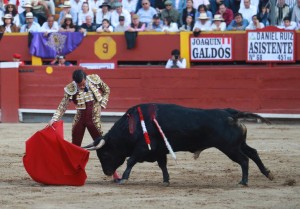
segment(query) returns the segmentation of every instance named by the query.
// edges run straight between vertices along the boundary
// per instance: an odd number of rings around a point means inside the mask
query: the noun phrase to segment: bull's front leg
[[[122,183],[121,184],[126,182],[129,178],[131,171],[133,167],[137,162],[135,158],[134,157],[130,157],[127,161],[127,166],[122,176],[122,178],[120,182],[118,183]]]
[[[167,158],[165,154],[164,156],[163,156],[159,159],[157,160],[158,164],[162,171],[163,175],[163,183],[167,186],[169,186],[170,182],[169,184],[169,174],[167,168]]]

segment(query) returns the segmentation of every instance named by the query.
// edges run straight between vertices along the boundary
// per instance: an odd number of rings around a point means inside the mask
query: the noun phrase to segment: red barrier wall
[[[88,70],[87,74],[96,73],[111,87],[111,93],[107,111],[124,111],[129,107],[139,103],[150,102],[174,103],[190,107],[209,108],[223,108],[230,107],[250,111],[262,113],[300,113],[300,70],[295,67],[279,67],[267,68],[263,66],[235,67],[237,68],[221,66],[222,67],[216,68],[177,70],[155,69],[147,69],[143,68],[137,69],[99,70]],[[63,68],[55,67],[52,74],[47,74],[44,67],[30,67],[26,66],[21,68],[28,70],[19,74],[20,78],[20,108],[47,109],[56,109],[63,95],[63,88],[67,83],[71,82],[71,74],[75,67]]]
[[[169,58],[171,50],[175,48],[180,48],[180,33],[167,34],[158,32],[156,33],[140,32],[137,39],[136,48],[127,51],[124,35],[123,33],[115,33],[107,35],[92,33],[88,33],[79,47],[67,56],[67,60],[78,61],[100,61],[100,58],[96,56],[95,50],[99,52],[103,49],[100,43],[96,48],[95,45],[96,41],[103,37],[110,37],[116,44],[116,53],[111,60],[122,61],[165,61]],[[16,33],[18,34],[8,35],[5,34],[0,42],[0,61],[11,61],[12,55],[17,52],[21,54],[24,61],[31,61],[31,56],[28,49],[28,37],[26,33]],[[231,36],[233,39],[233,61],[246,61],[246,31],[240,32],[228,32],[216,33],[222,36]],[[300,49],[300,33],[296,31],[296,50]],[[300,62],[300,53],[296,52],[296,60]],[[1,53],[3,49],[5,49],[5,53]]]

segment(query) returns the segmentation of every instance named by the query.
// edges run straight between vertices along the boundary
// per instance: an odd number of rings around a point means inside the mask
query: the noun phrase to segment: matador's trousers
[[[82,110],[77,110],[77,112],[74,118],[72,128],[72,143],[80,147],[84,136],[85,130],[87,128],[93,140],[94,140],[98,137],[102,136],[103,132],[102,131],[100,118],[101,112],[101,107],[99,102],[95,101],[91,101],[86,103],[86,109]]]

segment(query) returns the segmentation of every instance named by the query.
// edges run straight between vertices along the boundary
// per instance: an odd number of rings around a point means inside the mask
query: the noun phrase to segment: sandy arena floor
[[[247,124],[248,130],[248,144],[257,149],[264,164],[271,170],[275,177],[272,182],[262,175],[255,164],[251,160],[249,172],[249,187],[242,187],[237,184],[241,178],[241,172],[240,167],[229,159],[222,153],[215,149],[210,149],[203,152],[198,160],[194,160],[192,153],[177,153],[177,165],[169,155],[168,167],[172,184],[168,187],[162,186],[162,175],[157,163],[149,163],[137,164],[133,169],[128,183],[124,185],[115,184],[110,177],[106,177],[103,173],[95,152],[92,152],[86,169],[88,177],[85,185],[81,187],[59,186],[47,186],[39,184],[33,181],[26,172],[21,161],[25,151],[25,141],[38,130],[43,128],[45,124],[0,124],[0,148],[1,152],[0,163],[0,208],[56,209],[61,208],[65,209],[84,208],[151,208],[155,209],[162,208],[207,208],[211,209],[226,208],[253,208],[266,208],[279,209],[300,208],[300,124],[283,125]],[[69,140],[71,124],[67,123],[65,127],[65,136]],[[92,142],[87,132],[83,144]],[[104,124],[105,133],[111,126],[111,122]],[[120,174],[126,168],[122,166],[119,170]]]

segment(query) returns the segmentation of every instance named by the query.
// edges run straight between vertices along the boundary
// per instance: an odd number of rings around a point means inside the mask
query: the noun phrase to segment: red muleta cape
[[[37,132],[26,141],[26,152],[23,158],[23,163],[26,170],[33,180],[40,183],[50,185],[62,185],[79,186],[84,185],[87,176],[85,170],[84,170],[89,158],[89,152],[63,139],[63,121],[59,121],[53,124],[53,127],[47,127],[42,130]]]

